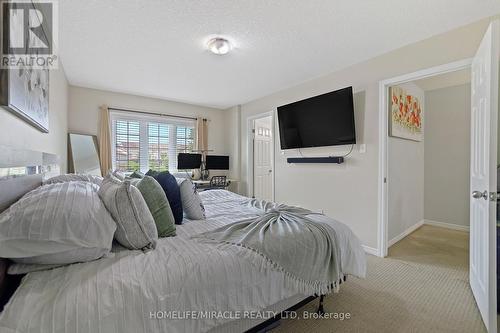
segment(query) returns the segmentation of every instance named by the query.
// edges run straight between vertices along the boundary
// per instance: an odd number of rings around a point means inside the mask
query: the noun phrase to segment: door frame
[[[247,117],[247,162],[247,178],[248,182],[247,187],[247,195],[253,198],[254,194],[254,139],[253,126],[256,119],[264,118],[270,116],[271,116],[272,135],[271,149],[272,157],[272,167],[273,171],[272,176],[272,200],[275,201],[275,177],[276,173],[275,166],[275,142],[276,132],[275,111],[269,111]]]
[[[389,117],[388,113],[389,87],[397,84],[401,84],[438,75],[444,74],[471,68],[473,58],[469,58],[429,68],[383,80],[379,82],[379,159],[378,192],[378,222],[377,255],[380,257],[386,257],[388,253],[388,188],[387,184],[388,170],[388,131]]]

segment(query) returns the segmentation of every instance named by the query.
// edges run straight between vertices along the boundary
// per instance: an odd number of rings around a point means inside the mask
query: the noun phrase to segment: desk
[[[210,180],[192,180],[192,181],[197,187],[200,186],[208,185],[210,184]]]
[[[202,191],[208,189],[210,186],[210,180],[192,180],[193,184],[196,186],[197,190]],[[237,192],[237,186],[238,180],[228,178],[227,180],[227,184],[226,188],[231,191],[236,192]],[[235,190],[231,189],[232,187],[233,189],[235,184],[236,188]],[[230,185],[234,184],[233,185],[233,186]]]

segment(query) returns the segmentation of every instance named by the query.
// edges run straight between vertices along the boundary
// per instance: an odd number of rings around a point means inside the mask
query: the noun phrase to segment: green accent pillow
[[[133,178],[137,178],[140,179],[144,178],[145,174],[141,173],[143,172],[138,171],[134,171],[129,177]]]
[[[157,176],[160,172],[152,169],[151,169],[145,174],[152,177],[153,177]]]
[[[139,180],[132,181],[132,185],[136,186],[141,193],[152,215],[156,225],[159,237],[166,237],[175,236],[176,234],[175,220],[167,198],[160,184],[152,177],[148,176],[143,176],[145,177]]]

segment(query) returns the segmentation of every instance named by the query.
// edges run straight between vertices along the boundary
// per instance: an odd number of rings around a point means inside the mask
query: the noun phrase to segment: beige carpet
[[[305,306],[298,311],[299,319],[281,320],[281,325],[271,332],[430,332],[486,332],[482,322],[468,283],[468,233],[428,226],[424,226],[390,248],[389,257],[384,259],[368,255],[368,273],[366,279],[350,278],[341,288],[341,292],[326,297],[325,312],[350,313],[351,319],[345,320],[325,319],[313,320],[304,318],[303,311],[314,312],[317,306],[317,300]]]

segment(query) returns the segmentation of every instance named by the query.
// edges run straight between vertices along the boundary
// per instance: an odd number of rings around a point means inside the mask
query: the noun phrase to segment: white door
[[[471,170],[470,181],[472,194],[470,204],[470,285],[486,327],[489,332],[496,332],[496,225],[497,159],[498,93],[500,38],[499,21],[495,21],[490,26],[482,41],[472,64],[472,78],[471,87],[472,91],[471,128]]]
[[[272,201],[273,199],[273,169],[272,165],[273,155],[273,143],[272,120],[272,116],[256,119],[254,122],[254,188],[254,198]]]

